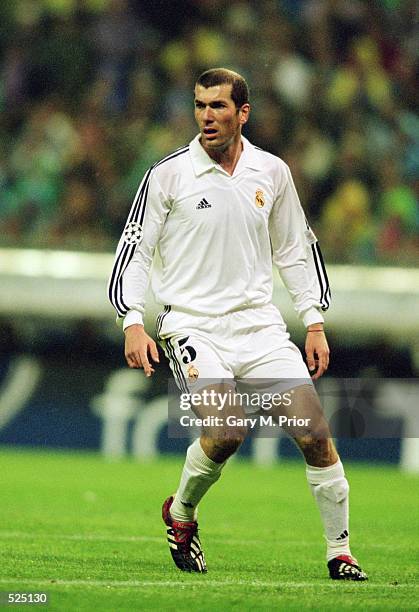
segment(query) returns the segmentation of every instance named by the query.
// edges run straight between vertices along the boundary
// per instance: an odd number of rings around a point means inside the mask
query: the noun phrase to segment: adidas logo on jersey
[[[210,205],[204,197],[198,204],[196,207],[197,210],[202,209],[210,208],[211,207],[211,203]]]

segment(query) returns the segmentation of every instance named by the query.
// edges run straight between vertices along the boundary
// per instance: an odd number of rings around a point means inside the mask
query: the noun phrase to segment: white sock
[[[335,464],[328,467],[322,468],[306,465],[306,471],[307,479],[318,506],[323,523],[327,545],[327,561],[343,554],[351,556],[349,545],[349,502],[348,498],[349,490],[349,486],[345,476],[343,466],[340,460]]]
[[[188,448],[179,486],[170,510],[171,517],[177,521],[187,522],[196,520],[198,503],[214,482],[215,483],[219,478],[223,467],[226,463],[217,463],[208,458],[202,449],[199,438]]]

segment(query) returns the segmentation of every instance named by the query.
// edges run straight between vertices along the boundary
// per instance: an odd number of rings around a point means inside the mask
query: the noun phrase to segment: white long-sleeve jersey
[[[330,291],[326,272],[317,239],[309,227],[295,189],[289,168],[281,159],[252,145],[242,136],[243,150],[232,176],[206,154],[197,136],[189,145],[170,154],[147,171],[137,192],[118,246],[108,289],[109,297],[124,328],[134,323],[142,323],[153,255],[157,247],[162,263],[161,272],[152,274],[152,288],[157,301],[178,310],[200,315],[220,315],[244,308],[262,306],[271,302],[273,287],[272,260],[277,267],[294,304],[295,309],[305,325],[323,321],[321,311],[327,310],[330,302]]]

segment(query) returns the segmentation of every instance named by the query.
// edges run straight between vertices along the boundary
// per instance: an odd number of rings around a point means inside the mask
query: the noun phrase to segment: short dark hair
[[[249,89],[246,80],[239,74],[231,70],[224,68],[214,68],[206,71],[201,74],[196,81],[196,85],[200,85],[206,88],[212,87],[217,85],[228,84],[232,85],[231,97],[237,108],[249,102]]]

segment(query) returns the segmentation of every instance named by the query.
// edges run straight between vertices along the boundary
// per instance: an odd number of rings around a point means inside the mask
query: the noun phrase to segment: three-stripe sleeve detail
[[[124,302],[122,295],[122,276],[125,269],[135,252],[136,245],[129,244],[125,244],[121,250],[115,262],[109,286],[108,296],[119,316],[123,317],[128,312],[129,308]]]
[[[112,273],[109,286],[109,298],[120,317],[125,316],[130,308],[125,303],[123,297],[122,283],[123,273],[134,255],[137,244],[131,244],[127,242],[123,246],[116,259]],[[128,218],[128,223],[137,221],[139,214],[143,219],[146,205],[146,198],[148,193],[148,189],[152,167],[147,172],[138,190]]]
[[[133,257],[138,245],[125,242],[116,258],[109,283],[108,296],[119,317],[124,317],[128,312],[130,308],[124,301],[123,292],[123,275],[126,269]],[[143,226],[150,184],[151,174],[154,168],[176,157],[185,153],[189,150],[189,145],[186,147],[182,147],[153,165],[146,173],[138,189],[126,223],[138,222],[140,226]]]
[[[330,304],[331,296],[331,292],[328,278],[323,258],[318,242],[311,245],[312,252],[317,274],[318,280],[320,287],[320,302],[322,310],[325,311],[329,308]]]

